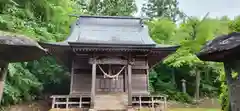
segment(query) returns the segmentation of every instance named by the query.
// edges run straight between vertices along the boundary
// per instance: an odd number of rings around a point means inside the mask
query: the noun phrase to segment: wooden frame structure
[[[58,58],[58,60],[70,69],[71,75],[71,87],[69,96],[78,97],[82,97],[78,95],[86,95],[90,96],[90,105],[93,109],[97,103],[96,97],[101,94],[118,93],[122,95],[127,95],[127,105],[131,106],[137,101],[133,101],[133,97],[138,98],[142,95],[147,95],[148,98],[151,98],[148,91],[148,79],[149,69],[159,62],[165,57],[177,50],[178,46],[164,46],[156,44],[150,37],[148,33],[148,29],[146,25],[142,24],[141,18],[124,17],[94,16],[80,16],[76,23],[72,25],[71,33],[67,40],[57,43],[41,43],[41,45]],[[58,98],[60,96],[54,96],[54,98]],[[56,102],[52,104],[57,104]]]
[[[69,109],[76,108],[84,110],[86,109],[87,110],[89,109],[91,104],[90,99],[91,101],[90,95],[53,95],[52,97],[51,95],[52,101],[52,109],[59,109],[57,108]],[[167,108],[167,96],[158,96],[140,95],[133,95],[132,100],[133,98],[132,104],[136,109],[140,109],[144,107],[149,107],[153,109],[157,109],[155,108],[160,105],[164,107],[163,108],[165,111]]]
[[[214,39],[206,44],[197,55],[200,59],[206,61],[222,62],[224,63],[225,75],[226,73],[225,79],[228,86],[228,91],[229,101],[228,108],[230,109],[225,109],[223,110],[239,111],[240,109],[240,95],[239,97],[240,89],[240,76],[239,65],[240,53],[239,49],[240,43],[240,33],[238,32],[233,32],[231,33],[219,36]],[[237,73],[238,76],[234,77],[233,78],[233,73]]]

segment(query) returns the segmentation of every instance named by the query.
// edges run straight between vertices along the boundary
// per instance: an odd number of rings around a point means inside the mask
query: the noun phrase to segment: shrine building
[[[52,108],[60,108],[62,104],[66,108],[86,108],[99,109],[106,107],[124,108],[128,106],[132,106],[137,105],[141,107],[145,104],[152,105],[159,102],[156,98],[165,98],[160,102],[166,102],[166,97],[158,96],[154,96],[149,93],[149,70],[170,54],[176,51],[179,46],[167,46],[158,44],[152,40],[149,34],[148,26],[144,24],[141,18],[110,16],[80,16],[71,26],[71,30],[70,34],[65,41],[53,43],[40,43],[40,45],[47,49],[50,53],[56,57],[61,64],[67,67],[71,75],[71,82],[69,91],[69,95],[52,95],[53,102]]]

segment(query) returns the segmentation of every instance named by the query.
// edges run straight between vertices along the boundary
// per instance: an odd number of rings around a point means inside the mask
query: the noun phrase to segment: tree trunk
[[[195,95],[197,102],[199,100],[200,90],[200,82],[201,78],[200,73],[197,69],[196,71],[196,86]]]
[[[176,82],[175,77],[175,71],[176,70],[172,69],[172,82],[175,87],[176,87],[176,83],[175,80]]]
[[[8,64],[5,64],[0,67],[1,68],[0,71],[0,100],[1,102],[2,98],[4,88],[4,84],[5,80],[8,70]]]

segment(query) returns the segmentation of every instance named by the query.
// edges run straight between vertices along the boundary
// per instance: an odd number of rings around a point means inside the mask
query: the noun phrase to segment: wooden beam
[[[95,63],[96,60],[97,59],[93,60],[92,69],[92,79],[91,92],[91,106],[93,109],[95,100],[96,86],[96,61]]]
[[[150,68],[146,65],[134,65],[133,64],[132,69],[148,69]]]
[[[128,62],[129,61],[118,58],[106,58],[95,60],[93,58],[90,58],[89,60],[89,64],[93,64],[93,61],[95,61],[97,65],[98,64],[115,64],[122,65],[126,65]]]
[[[132,106],[132,64],[130,62],[132,61],[129,61],[128,66],[128,105],[131,106]],[[129,60],[131,60],[131,56],[129,56]]]
[[[98,56],[102,56],[111,57],[115,57],[113,56],[118,57],[116,56],[120,57],[120,56],[125,58],[129,57],[127,55],[127,53],[123,52],[106,52],[108,53],[104,52],[100,52],[94,55]]]

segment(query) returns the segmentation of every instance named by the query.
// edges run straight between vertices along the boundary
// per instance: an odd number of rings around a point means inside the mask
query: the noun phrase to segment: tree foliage
[[[81,13],[82,8],[77,7],[75,1],[69,0],[42,0],[38,1],[34,0],[6,0],[4,1],[0,0],[0,30],[2,30],[15,33],[20,33],[41,41],[60,41],[65,39],[69,31],[69,26],[73,19],[68,17],[68,14],[75,13]],[[3,99],[2,104],[15,104],[24,101],[32,100],[36,99],[45,92],[51,93],[58,91],[53,89],[57,89],[52,87],[64,86],[68,87],[68,85],[62,85],[62,83],[68,83],[68,78],[66,74],[66,70],[57,65],[54,59],[48,57],[37,61],[21,63],[13,63],[9,65],[8,72],[7,80],[5,84]],[[7,34],[12,35],[12,33]]]
[[[133,14],[133,13],[137,11],[137,7],[136,6],[135,0],[85,0],[87,1],[83,2],[82,6],[86,7],[86,14],[97,15],[114,16],[128,16]]]
[[[184,18],[184,16],[183,12],[181,12],[178,6],[178,4],[179,4],[177,0],[147,0],[147,3],[144,4],[142,8],[142,10],[147,16],[152,18],[153,17],[165,17],[170,19],[175,22],[183,18]]]
[[[155,67],[151,75],[151,80],[155,80],[152,83],[156,91],[160,90],[160,92],[166,94],[171,95],[172,99],[180,100],[190,102],[189,97],[180,94],[182,86],[181,85],[181,80],[184,79],[187,81],[187,88],[188,96],[194,96],[196,84],[195,83],[195,77],[196,73],[200,73],[202,76],[200,87],[200,96],[215,96],[221,91],[217,88],[221,85],[218,80],[219,76],[218,70],[222,68],[222,66],[217,65],[214,63],[200,61],[196,56],[195,53],[199,51],[203,44],[204,44],[209,40],[213,39],[217,35],[225,33],[221,30],[225,27],[228,27],[224,21],[219,19],[214,19],[208,18],[201,22],[201,20],[197,18],[192,18],[184,22],[180,23],[178,27],[174,23],[174,22],[168,19],[159,19],[151,21],[149,23],[151,37],[158,43],[167,44],[181,44],[181,48],[178,49],[177,52],[171,55],[163,61],[164,62],[157,67]],[[169,88],[163,91],[160,87],[167,87]],[[161,68],[164,64],[166,68]],[[174,77],[170,75],[175,75],[174,79],[170,79]],[[199,25],[196,28],[195,25]],[[180,96],[174,96],[178,94]],[[223,28],[223,23],[225,25]],[[174,82],[176,84],[174,87]],[[162,83],[165,82],[166,84]],[[169,84],[166,86],[164,85]],[[192,35],[195,34],[195,36]]]

